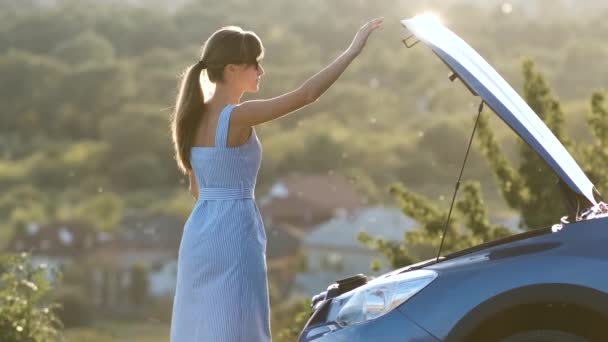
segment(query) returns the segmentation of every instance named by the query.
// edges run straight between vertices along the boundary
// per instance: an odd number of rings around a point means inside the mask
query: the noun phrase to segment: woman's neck
[[[239,103],[242,96],[244,92],[242,90],[227,86],[223,86],[219,84],[216,84],[216,88],[214,94],[209,100],[209,102],[235,105]]]

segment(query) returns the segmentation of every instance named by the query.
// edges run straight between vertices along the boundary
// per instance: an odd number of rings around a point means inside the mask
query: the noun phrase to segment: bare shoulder
[[[253,126],[245,126],[241,125],[233,119],[234,108],[230,114],[228,122],[227,143],[228,147],[235,147],[247,143],[250,137],[253,133]]]
[[[232,111],[232,120],[235,125],[243,127],[250,127],[264,123],[273,120],[290,113],[298,109],[303,107],[312,102],[311,98],[303,88],[299,88],[293,91],[273,98],[246,101],[235,106]]]

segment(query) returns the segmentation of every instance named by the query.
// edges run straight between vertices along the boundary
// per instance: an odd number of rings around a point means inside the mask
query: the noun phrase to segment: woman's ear
[[[225,79],[232,79],[233,75],[237,73],[238,70],[237,65],[233,64],[227,64],[224,68],[224,75]]]

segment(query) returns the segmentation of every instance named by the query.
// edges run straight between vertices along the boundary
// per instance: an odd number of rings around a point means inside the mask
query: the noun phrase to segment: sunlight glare
[[[442,21],[440,17],[437,13],[433,12],[425,12],[415,16],[418,18],[423,18],[427,20],[431,20],[436,22],[440,24],[442,24]]]
[[[206,69],[201,72],[200,82],[201,80],[201,86],[203,93],[203,98],[208,99],[213,96],[213,95],[215,91],[215,83],[211,82],[208,77]]]

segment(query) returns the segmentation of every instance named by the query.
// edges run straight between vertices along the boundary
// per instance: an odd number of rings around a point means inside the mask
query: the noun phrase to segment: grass
[[[110,321],[95,322],[92,326],[66,329],[64,332],[66,342],[78,342],[82,341],[93,342],[155,342],[165,342],[169,340],[169,324],[154,322],[132,322]]]

